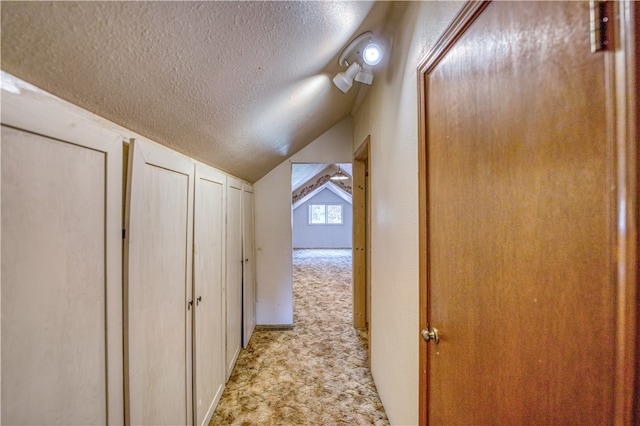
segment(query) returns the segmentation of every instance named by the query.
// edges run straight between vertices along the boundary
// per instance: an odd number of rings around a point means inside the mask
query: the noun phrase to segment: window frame
[[[328,202],[319,203],[308,203],[307,220],[307,225],[312,226],[344,226],[344,203]],[[328,210],[329,206],[340,206],[340,223],[329,223]],[[312,222],[312,211],[314,206],[323,206],[324,210],[324,222]]]

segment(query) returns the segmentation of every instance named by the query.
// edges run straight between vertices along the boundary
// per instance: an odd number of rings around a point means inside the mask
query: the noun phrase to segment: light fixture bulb
[[[350,65],[346,71],[338,73],[333,80],[334,84],[338,87],[339,90],[345,93],[352,87],[353,80],[356,75],[360,72],[361,67],[356,61]]]
[[[344,173],[342,172],[339,163],[338,166],[338,171],[331,176],[330,179],[331,180],[335,181],[338,180],[344,180],[348,179],[348,176]]]
[[[360,71],[355,77],[355,81],[356,81],[363,84],[370,85],[372,84],[373,78],[373,74],[371,69],[364,67],[360,70]]]
[[[343,172],[339,171],[337,173],[330,177],[330,180],[344,180],[348,179],[348,175],[347,177]]]
[[[364,62],[368,65],[372,66],[376,65],[381,62],[382,58],[382,50],[380,46],[375,43],[371,42],[364,47],[363,54],[362,54]]]

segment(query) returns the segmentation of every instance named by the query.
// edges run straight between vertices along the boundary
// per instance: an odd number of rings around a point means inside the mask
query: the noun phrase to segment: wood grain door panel
[[[617,281],[615,275],[616,192],[612,191],[616,157],[612,138],[608,65],[606,52],[591,53],[588,34],[589,10],[588,2],[497,2],[467,6],[467,19],[457,21],[438,51],[423,64],[424,81],[425,149],[422,169],[425,173],[423,218],[427,221],[424,249],[428,255],[423,277],[428,284],[422,299],[428,323],[440,331],[440,344],[429,343],[423,360],[429,424],[611,424],[615,416],[616,322]]]

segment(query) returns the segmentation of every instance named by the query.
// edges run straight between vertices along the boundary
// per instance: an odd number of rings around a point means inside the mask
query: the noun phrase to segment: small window
[[[327,223],[330,224],[342,224],[342,205],[327,205]]]
[[[326,209],[324,204],[320,205],[309,205],[309,224],[326,224]]]
[[[309,225],[322,225],[326,224],[333,225],[339,225],[343,224],[343,209],[341,204],[309,204]]]

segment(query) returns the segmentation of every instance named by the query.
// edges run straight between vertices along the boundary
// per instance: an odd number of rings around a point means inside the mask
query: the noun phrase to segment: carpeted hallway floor
[[[247,349],[242,351],[210,425],[385,425],[389,424],[368,368],[366,351],[352,324],[351,265],[351,250],[294,250],[294,329],[283,331],[256,330]]]

